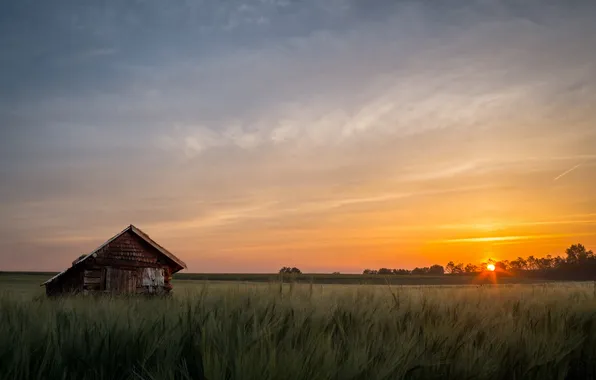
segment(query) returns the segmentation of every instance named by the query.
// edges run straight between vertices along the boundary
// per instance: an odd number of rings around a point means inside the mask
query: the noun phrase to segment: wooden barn
[[[168,294],[172,288],[170,281],[173,274],[186,268],[186,264],[154,241],[146,234],[131,224],[125,229],[107,241],[94,251],[73,261],[72,266],[43,283],[46,288],[46,295],[56,295],[70,293],[147,294]]]

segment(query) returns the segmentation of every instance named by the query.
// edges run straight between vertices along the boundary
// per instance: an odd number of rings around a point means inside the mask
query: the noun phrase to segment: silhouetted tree
[[[467,273],[473,273],[480,272],[480,268],[476,265],[469,263],[464,267],[464,272]]]
[[[369,275],[375,274],[390,275],[407,275],[411,273],[412,272],[406,269],[397,269],[385,268],[381,268],[378,270],[365,269],[362,274]]]
[[[282,267],[279,271],[280,275],[281,273],[288,274],[299,274],[303,273],[297,268],[295,267]]]
[[[498,261],[494,263],[495,267],[495,269],[503,271],[505,271],[509,270],[510,265],[509,261],[505,260],[506,261]]]
[[[526,260],[521,257],[519,257],[515,260],[510,261],[510,269],[515,270],[526,270],[527,268],[527,264]]]
[[[453,269],[453,273],[459,274],[464,273],[464,264],[462,263],[458,263]]]
[[[536,258],[532,255],[527,257],[527,269],[530,270],[537,270],[538,268],[538,263]]]
[[[417,267],[413,269],[411,273],[415,275],[425,275],[429,273],[429,268],[427,267],[419,268]]]
[[[443,275],[445,271],[443,266],[435,264],[436,265],[433,265],[429,268],[428,273],[434,275]]]
[[[585,247],[581,244],[575,244],[566,249],[566,253],[567,257],[566,262],[570,264],[579,263],[584,262],[594,257],[592,250],[587,251]]]
[[[448,273],[455,274],[459,274],[464,273],[464,264],[462,263],[456,264],[452,261],[451,261],[446,265],[445,270]]]
[[[554,261],[551,255],[547,255],[546,257],[537,259],[536,263],[539,270],[546,270],[552,268],[553,266]]]
[[[558,268],[562,267],[565,263],[566,262],[564,258],[560,256],[558,256],[553,259],[553,266],[554,268]]]

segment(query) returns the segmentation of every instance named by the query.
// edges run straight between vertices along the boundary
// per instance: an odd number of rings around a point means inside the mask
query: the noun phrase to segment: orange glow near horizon
[[[327,272],[357,273],[367,268],[376,269],[383,267],[408,269],[436,264],[445,266],[448,261],[476,264],[492,259],[512,259],[529,256],[562,255],[569,245],[580,242],[590,248],[596,245],[596,232],[589,230],[594,220],[592,215],[587,215],[577,224],[545,222],[545,218],[520,222],[498,222],[499,230],[492,234],[471,227],[472,223],[464,223],[454,224],[455,214],[446,213],[425,221],[401,210],[372,208],[354,211],[335,210],[331,213],[317,214],[317,218],[302,220],[291,214],[237,215],[233,218],[226,214],[226,220],[205,218],[201,226],[195,222],[168,224],[134,223],[158,242],[188,263],[190,272],[274,272],[281,266],[298,266],[304,273]],[[78,236],[67,231],[45,236],[41,234],[38,241],[43,246],[70,246],[72,251],[63,261],[82,252],[89,252],[117,232],[107,227],[99,231]]]
[[[489,258],[503,260],[532,255],[539,257],[549,254],[564,255],[565,248],[580,241],[589,247],[596,242],[594,232],[589,232],[590,223],[568,224],[544,223],[544,218],[534,223],[529,221],[509,223],[499,222],[501,236],[483,236],[475,235],[478,231],[464,224],[458,230],[453,223],[447,228],[438,220],[430,220],[426,223],[418,219],[402,217],[403,223],[391,220],[389,210],[378,210],[374,209],[349,213],[327,214],[318,218],[301,222],[285,219],[281,223],[269,225],[265,234],[260,219],[252,219],[246,223],[240,220],[235,224],[211,227],[200,238],[188,239],[184,229],[169,231],[163,234],[164,244],[172,243],[172,249],[179,252],[194,251],[180,239],[193,241],[201,248],[204,259],[200,267],[205,267],[210,260],[216,261],[220,256],[235,257],[234,261],[246,271],[274,271],[277,266],[297,265],[305,272],[360,272],[365,268],[377,269],[382,267],[411,269],[417,266],[444,265],[449,261],[478,264]],[[474,238],[459,237],[468,235]]]

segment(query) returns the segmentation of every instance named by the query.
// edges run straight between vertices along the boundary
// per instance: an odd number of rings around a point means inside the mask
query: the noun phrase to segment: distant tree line
[[[514,260],[506,260],[498,261],[490,259],[478,265],[461,263],[455,264],[452,260],[447,264],[445,268],[446,273],[458,274],[463,273],[474,273],[482,271],[490,264],[494,265],[496,271],[503,271],[520,274],[527,274],[531,272],[537,273],[574,272],[578,273],[586,271],[581,268],[588,268],[592,270],[596,268],[596,257],[592,251],[587,249],[581,244],[574,244],[565,250],[565,256],[556,256],[548,255],[544,257],[536,257],[531,255],[526,258],[520,257]]]
[[[399,269],[381,268],[377,270],[365,269],[362,274],[369,275],[411,275],[409,274],[418,275],[441,275],[445,273],[445,270],[443,266],[436,264],[429,267],[423,267],[421,268],[417,267],[412,270],[403,269]]]
[[[499,261],[490,259],[477,265],[470,263],[466,264],[449,261],[445,267],[437,264],[427,267],[417,267],[411,270],[391,268],[365,269],[362,273],[366,275],[414,275],[473,274],[485,271],[490,264],[494,265],[496,272],[506,272],[513,275],[522,276],[537,276],[555,279],[569,279],[580,280],[585,279],[596,280],[596,256],[591,250],[587,250],[582,244],[575,244],[567,248],[564,256],[547,256],[538,258],[532,255],[525,258],[519,257],[514,260],[503,260]],[[293,267],[283,267],[279,270],[279,274],[302,274],[299,268]],[[339,275],[339,272],[333,272],[334,275]]]
[[[519,257],[514,260],[503,260],[499,261],[490,259],[479,264],[448,262],[446,266],[436,265],[411,270],[401,269],[381,268],[377,270],[371,269],[365,269],[362,274],[369,275],[417,275],[468,274],[473,274],[486,271],[489,264],[495,265],[495,272],[504,272],[520,276],[540,276],[555,279],[596,279],[596,256],[591,250],[587,250],[583,244],[575,244],[567,248],[564,256],[556,256],[548,255],[544,257],[536,257],[531,255],[526,258]]]

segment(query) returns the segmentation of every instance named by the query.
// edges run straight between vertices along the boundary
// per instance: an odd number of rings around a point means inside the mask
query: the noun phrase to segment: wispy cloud
[[[586,233],[555,234],[527,235],[496,236],[486,237],[472,237],[466,238],[446,239],[433,241],[433,243],[451,244],[464,243],[492,243],[509,242],[529,240],[543,240],[573,237],[581,237],[596,236],[596,232],[590,232]]]
[[[438,225],[437,229],[454,230],[477,230],[488,231],[501,230],[510,228],[523,227],[543,226],[566,225],[585,225],[596,224],[595,214],[591,213],[584,214],[560,216],[556,219],[550,220],[518,221],[509,220],[496,223],[482,223],[484,222],[474,223],[448,224]]]

